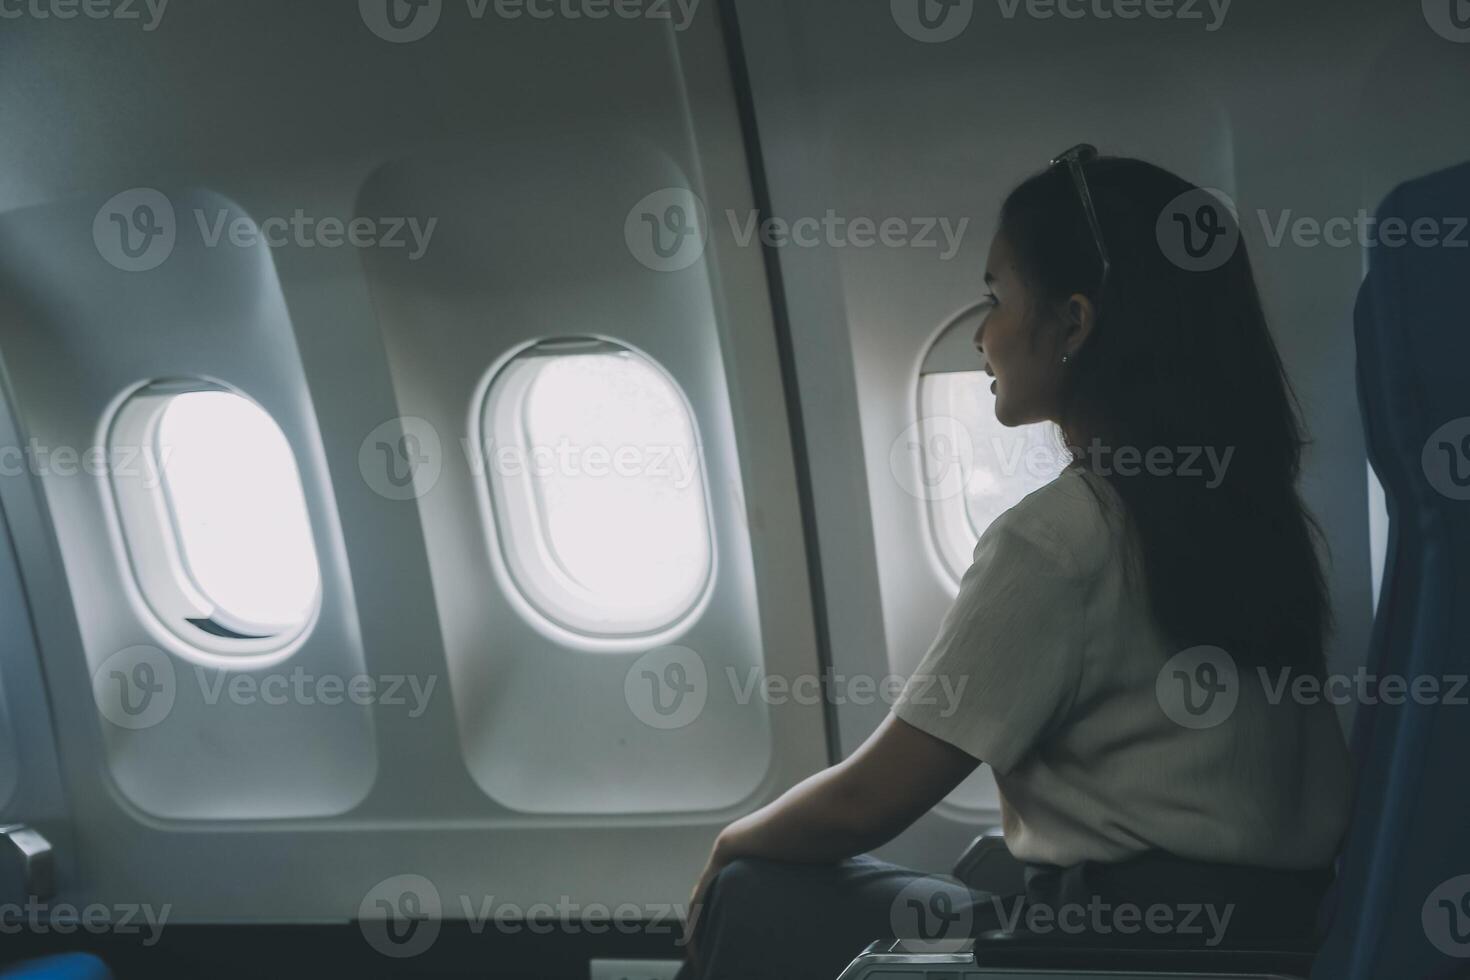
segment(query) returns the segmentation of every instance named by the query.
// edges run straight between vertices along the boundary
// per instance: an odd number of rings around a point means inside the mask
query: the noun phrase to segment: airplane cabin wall
[[[735,105],[714,7],[677,29],[667,20],[504,20],[447,2],[434,32],[406,45],[375,37],[353,6],[281,2],[176,6],[155,33],[124,22],[8,20],[0,37],[0,88],[25,95],[0,105],[0,278],[5,283],[0,338],[14,443],[93,444],[123,394],[158,377],[207,375],[265,406],[290,441],[308,500],[325,585],[321,619],[301,650],[242,672],[415,678],[438,685],[421,716],[400,705],[200,705],[194,659],[169,648],[179,687],[174,712],[149,731],[124,732],[98,714],[90,673],[124,645],[155,641],[110,534],[105,480],[23,472],[0,481],[42,661],[13,636],[0,667],[11,721],[39,739],[52,727],[33,704],[54,706],[57,762],[24,779],[4,815],[74,839],[60,898],[76,902],[171,904],[175,921],[344,921],[389,876],[419,874],[433,882],[451,916],[482,900],[656,905],[682,902],[717,829],[822,765],[827,756],[819,704],[739,702],[748,666],[787,676],[817,671],[815,628],[780,367],[760,253],[711,242],[689,267],[666,272],[643,264],[624,231],[641,198],[675,185],[722,209],[752,206]],[[688,645],[710,675],[704,712],[673,729],[646,722],[623,684],[642,649],[559,646],[529,628],[491,572],[490,546],[464,446],[491,368],[528,340],[602,335],[650,354],[685,396],[701,439],[716,560],[710,594],[679,629],[645,645]],[[422,264],[347,248],[205,246],[195,218],[222,209],[260,225],[273,216],[439,220]],[[126,272],[108,265],[93,243],[93,217],[112,196],[139,186],[165,192],[178,214],[175,250],[156,271]],[[433,419],[443,444],[439,483],[416,498],[393,499],[366,465],[375,431],[397,437],[404,415]],[[0,795],[17,777],[9,755],[0,756]],[[507,717],[536,726],[508,732]],[[3,601],[22,603],[19,581]]]
[[[150,762],[145,781],[121,779],[117,735],[98,717],[89,674],[127,636],[148,637],[112,590],[122,579],[103,494],[62,477],[7,476],[0,483],[17,576],[0,548],[0,607],[13,625],[0,649],[0,730],[10,725],[19,751],[0,752],[0,815],[50,830],[70,901],[173,903],[177,920],[340,920],[389,874],[423,873],[451,897],[488,891],[519,901],[681,902],[715,829],[827,761],[822,707],[794,699],[733,710],[728,686],[702,728],[651,734],[634,714],[607,709],[632,651],[552,671],[494,567],[492,536],[469,468],[452,458],[496,364],[532,339],[609,336],[652,356],[681,387],[703,438],[717,557],[709,618],[702,620],[711,677],[755,664],[788,680],[821,670],[765,255],[740,235],[755,202],[715,4],[701,6],[692,24],[469,20],[462,5],[425,39],[401,46],[373,37],[349,6],[225,1],[178,6],[156,34],[126,24],[9,21],[0,35],[0,356],[7,372],[4,444],[40,436],[81,441],[128,390],[160,373],[210,373],[270,408],[296,450],[336,632],[313,663],[342,671],[438,677],[439,694],[420,718],[380,706],[334,718],[328,739],[286,726],[269,733],[301,793],[274,784],[242,728],[212,756],[241,768],[193,772],[203,783],[242,775],[239,798],[209,794],[197,813],[166,766]],[[916,419],[917,370],[940,327],[980,296],[980,271],[1003,193],[1061,149],[1084,139],[1224,189],[1242,207],[1242,228],[1314,440],[1306,460],[1305,494],[1331,545],[1335,671],[1362,663],[1371,611],[1368,485],[1355,399],[1351,309],[1363,250],[1270,245],[1257,217],[1370,210],[1394,183],[1470,156],[1470,50],[1427,29],[1416,5],[1236,2],[1223,23],[1010,18],[982,3],[961,37],[923,44],[899,30],[887,4],[737,2],[763,167],[776,216],[970,219],[953,256],[933,247],[777,249],[808,458],[832,666],[839,675],[879,678],[917,664],[955,592],[930,545],[923,502],[907,489],[892,454]],[[129,187],[168,189],[191,235],[190,202],[216,200],[257,221],[298,209],[321,217],[436,212],[443,248],[420,264],[347,250],[279,248],[244,263],[183,246],[162,275],[115,271],[92,249],[91,215]],[[675,273],[642,266],[625,246],[623,218],[642,197],[676,185],[704,202],[710,240],[697,261]],[[445,466],[437,494],[393,501],[361,469],[364,440],[388,419],[424,417],[443,431]],[[945,868],[996,806],[983,773],[883,853],[931,869]],[[850,752],[884,715],[873,698],[850,697],[832,709],[841,752]],[[560,680],[587,713],[535,712]],[[228,327],[256,307],[267,312],[253,337]],[[200,758],[178,751],[179,781]]]

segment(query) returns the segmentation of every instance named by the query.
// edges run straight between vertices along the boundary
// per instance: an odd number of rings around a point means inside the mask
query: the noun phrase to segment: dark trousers
[[[970,888],[949,877],[922,873],[864,856],[829,866],[740,859],[721,871],[710,888],[694,939],[695,957],[680,974],[681,980],[832,980],[873,940],[900,938],[914,941],[919,950],[948,951],[970,937],[997,930],[1092,943],[1172,947],[1298,947],[1310,944],[1314,934],[1316,913],[1331,873],[1280,871],[1186,861],[1165,855],[1148,855],[1118,864],[1087,863],[1067,868],[1033,865],[1025,867],[1025,893],[1010,895]]]

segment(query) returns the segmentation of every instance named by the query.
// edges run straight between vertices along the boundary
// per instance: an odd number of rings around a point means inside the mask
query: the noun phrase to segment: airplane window
[[[695,423],[683,395],[661,369],[643,356],[610,342],[574,340],[542,343],[513,358],[494,378],[483,408],[482,427],[494,518],[502,553],[515,584],[537,612],[563,628],[593,638],[644,635],[668,628],[690,611],[709,587],[714,547]]]
[[[1058,477],[1068,460],[1055,425],[1043,423],[1006,428],[996,418],[990,377],[981,370],[955,370],[979,361],[969,342],[977,321],[966,315],[943,333],[926,358],[920,377],[918,442],[919,490],[926,504],[936,547],[943,564],[957,582],[969,566],[978,539],[995,519],[1027,495]]]
[[[313,617],[319,604],[321,580],[304,493],[292,451],[278,424],[254,402],[222,388],[155,384],[127,401],[112,428],[113,485],[130,558],[145,600],[171,630],[197,648],[226,653],[261,652],[283,646],[298,635]],[[131,457],[139,462],[126,467],[120,462]]]

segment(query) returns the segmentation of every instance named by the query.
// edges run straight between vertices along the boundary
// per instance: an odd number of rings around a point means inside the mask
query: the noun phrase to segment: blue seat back
[[[1332,923],[1312,976],[1333,980],[1470,975],[1470,711],[1470,692],[1455,679],[1470,674],[1470,301],[1470,232],[1462,222],[1470,213],[1470,163],[1400,185],[1378,209],[1378,236],[1355,311],[1358,386],[1369,460],[1385,489],[1389,518],[1386,559],[1367,668],[1375,674],[1439,684],[1433,702],[1360,704],[1352,737],[1360,780],[1352,823],[1343,851]]]

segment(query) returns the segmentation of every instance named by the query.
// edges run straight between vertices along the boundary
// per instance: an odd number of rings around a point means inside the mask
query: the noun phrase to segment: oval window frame
[[[119,449],[127,450],[148,469],[146,480],[124,478],[121,466],[108,465],[108,483],[120,550],[135,597],[146,614],[140,617],[158,639],[181,656],[213,666],[248,670],[282,661],[301,647],[320,619],[325,590],[317,533],[296,452],[278,421],[255,400],[229,385],[199,377],[148,381],[120,397],[105,427],[105,448],[109,461],[119,459]],[[179,396],[212,391],[241,398],[261,412],[281,433],[291,451],[292,473],[300,490],[308,521],[310,553],[316,569],[316,585],[305,616],[298,622],[283,624],[250,623],[231,615],[206,593],[190,570],[162,467],[163,455],[158,444],[160,420],[171,402]]]

